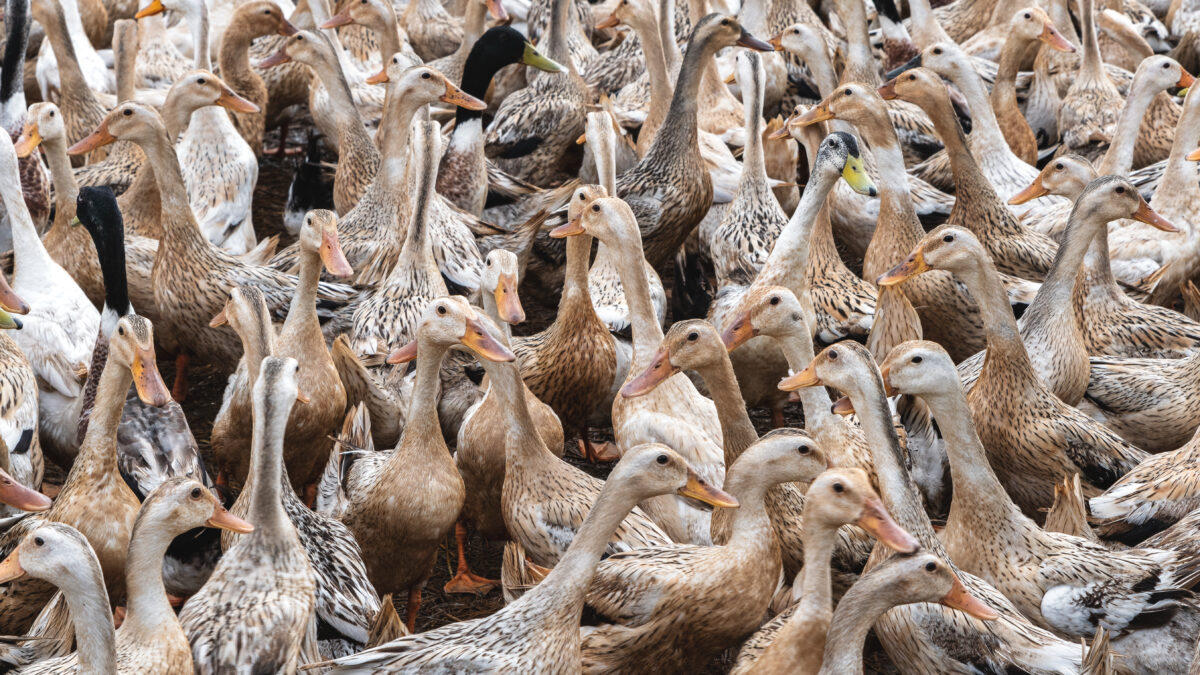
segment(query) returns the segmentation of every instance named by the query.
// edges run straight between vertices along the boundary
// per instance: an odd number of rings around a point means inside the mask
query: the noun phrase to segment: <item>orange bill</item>
[[[855,523],[882,543],[897,552],[902,553],[912,553],[920,549],[920,543],[909,533],[897,524],[887,511],[879,497],[872,494],[864,505],[863,512]]]
[[[487,104],[483,101],[466,93],[457,87],[448,80],[446,80],[445,87],[445,93],[441,96],[439,100],[461,107],[465,109],[478,111],[487,109]]]
[[[621,394],[623,398],[633,398],[647,394],[654,390],[659,384],[665,381],[679,370],[671,363],[669,350],[663,347],[656,352],[649,366],[622,387]]]
[[[808,126],[816,123],[834,119],[835,115],[830,111],[828,99],[822,101],[795,120],[793,122],[799,126]]]
[[[69,155],[82,155],[104,146],[111,144],[117,140],[114,136],[109,133],[107,127],[107,120],[101,122],[97,129],[89,135],[66,150]]]
[[[393,350],[387,357],[386,362],[393,365],[407,363],[415,359],[417,355],[418,342],[414,340],[399,348]]]
[[[687,482],[685,486],[677,490],[677,494],[704,502],[715,507],[734,508],[739,506],[737,499],[731,495],[709,484],[689,467],[687,475]]]
[[[331,275],[341,278],[346,278],[353,275],[353,270],[345,256],[340,244],[336,228],[329,227],[324,229],[322,233],[322,242],[319,249],[319,254],[323,264]]]
[[[1145,223],[1165,232],[1179,232],[1180,230],[1164,217],[1154,211],[1144,199],[1139,196],[1140,203],[1132,218],[1140,222]]]
[[[556,228],[549,233],[552,238],[562,238],[579,235],[585,233],[581,218],[576,218],[563,225]]]
[[[365,80],[369,84],[383,84],[389,82],[390,79],[386,71],[386,64],[379,72],[370,76]]]
[[[987,621],[998,619],[999,614],[982,600],[970,594],[956,575],[953,587],[940,602],[949,607],[960,610],[976,618]]]
[[[285,19],[284,18],[278,30],[278,34],[285,37],[293,35],[299,32],[298,28]]]
[[[264,69],[280,65],[291,61],[290,55],[286,52],[286,48],[280,48],[280,49],[265,59],[259,62],[259,68]]]
[[[895,88],[899,75],[895,78],[893,78],[881,86],[876,89],[877,93],[883,100],[893,100],[898,98]]]
[[[1050,21],[1045,21],[1043,29],[1038,39],[1052,48],[1061,52],[1076,52],[1075,46],[1064,38]]]
[[[740,36],[735,45],[759,51],[768,52],[774,51],[772,45],[754,36],[744,28],[742,28]]]
[[[225,306],[210,320],[209,327],[214,328],[224,326],[228,324],[228,317],[229,301],[227,301]]]
[[[259,106],[239,95],[227,86],[223,86],[222,91],[216,102],[217,105],[233,111],[247,113],[256,113],[260,111]]]
[[[298,388],[297,391],[297,395],[296,399],[298,403],[306,404],[311,403],[311,398],[303,390]]]
[[[785,33],[781,31],[769,39],[768,42],[776,51],[782,50],[782,40]]]
[[[1192,151],[1185,156],[1188,161],[1200,161],[1200,148],[1196,148],[1198,149]]]
[[[251,533],[255,528],[249,523],[234,515],[224,508],[215,498],[213,498],[214,506],[213,513],[206,523],[208,527],[223,529],[238,533]]]
[[[9,284],[6,277],[0,273],[0,307],[8,312],[21,315],[28,314],[30,310],[28,303],[18,296]]]
[[[153,347],[138,348],[131,367],[135,388],[140,399],[143,403],[156,407],[162,407],[171,401],[170,391],[166,386],[156,365]]]
[[[33,153],[42,140],[39,131],[38,126],[36,121],[30,119],[24,126],[21,134],[14,146],[16,153],[19,158],[23,158],[27,157]]]
[[[753,327],[749,312],[746,312],[731,324],[722,334],[722,340],[727,350],[731,352],[757,335],[758,331]]]
[[[784,379],[779,383],[778,388],[784,391],[791,391],[806,387],[818,386],[824,384],[816,374],[813,365],[811,364],[803,370]]]
[[[152,0],[146,7],[138,11],[134,16],[135,19],[139,19],[159,14],[165,11],[166,8],[160,0]]]
[[[0,563],[0,584],[6,583],[22,578],[26,573],[19,563],[20,546],[17,547],[11,554]]]
[[[21,510],[37,512],[49,509],[52,503],[50,498],[39,492],[20,484],[8,474],[0,469],[0,502]]]
[[[855,409],[851,400],[846,396],[842,396],[833,403],[831,407],[831,412],[838,415],[847,416],[855,413]]]
[[[790,127],[793,122],[797,120],[796,114],[787,118],[781,127],[770,133],[767,137],[768,139],[775,140],[787,138],[790,136]]]
[[[1043,185],[1043,177],[1040,173],[1030,185],[1023,189],[1008,200],[1008,204],[1013,205],[1019,205],[1048,194],[1049,190]]]
[[[355,22],[347,9],[336,14],[318,26],[323,29],[329,29],[352,24]]]
[[[501,0],[485,0],[485,3],[490,14],[496,21],[504,22],[508,19],[508,15],[502,4]]]
[[[580,135],[575,141],[575,145],[584,145],[587,141],[587,136],[586,132]]]
[[[609,16],[595,25],[595,29],[600,30],[614,28],[622,24],[620,20],[615,14],[610,14]]]
[[[890,383],[890,365],[884,365],[881,369],[881,374],[886,396],[895,396],[900,394]]]
[[[1188,71],[1181,68],[1181,74],[1180,78],[1176,84],[1176,87],[1184,89],[1190,88],[1195,82],[1195,77],[1191,75]]]
[[[510,349],[494,338],[488,330],[476,319],[469,319],[467,322],[466,331],[459,341],[480,356],[489,360],[500,362],[510,362],[516,359]]]
[[[518,281],[515,274],[504,274],[500,277],[494,293],[494,297],[501,320],[511,325],[516,325],[522,323],[527,318],[519,298],[518,287]]]
[[[924,259],[922,250],[918,248],[906,261],[896,266],[877,279],[877,285],[882,286],[890,286],[895,285],[929,270],[930,268]]]

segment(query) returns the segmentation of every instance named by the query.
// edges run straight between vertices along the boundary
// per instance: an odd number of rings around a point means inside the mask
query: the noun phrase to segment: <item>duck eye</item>
[[[447,311],[445,307],[445,306],[441,305],[437,306],[437,313],[440,315],[445,315]]]
[[[912,357],[911,362],[915,364],[919,364],[923,362],[923,357],[919,356],[916,356]]]
[[[125,331],[123,326],[119,326],[118,329],[118,335],[123,336],[125,335]]]
[[[811,451],[810,446],[806,445],[802,445],[797,448],[798,453],[802,455],[808,455]]]
[[[35,537],[34,542],[37,546],[41,547],[45,544],[45,540],[42,537],[38,536],[40,537]]]
[[[835,482],[832,486],[832,489],[837,493],[842,493],[845,491],[845,487],[839,482]]]
[[[943,237],[943,242],[950,243],[954,241],[954,236],[950,234],[948,234]]]
[[[916,79],[916,75],[914,74],[910,74],[908,78],[911,81],[915,81]]]
[[[794,28],[792,32],[794,33],[792,34],[800,34],[800,30],[798,28]]]
[[[726,26],[728,26],[730,22],[729,21],[728,19],[724,19],[723,21],[722,19],[721,25]]]
[[[1170,64],[1168,63],[1164,63],[1162,66],[1163,69],[1168,69],[1170,66]]]
[[[199,499],[202,494],[200,487],[196,487],[191,490],[191,499]]]
[[[204,78],[198,78],[197,81],[198,84],[202,85],[206,84],[206,79]]]
[[[664,454],[660,454],[656,459],[656,462],[661,465],[666,465],[669,460],[668,456]]]
[[[925,566],[925,568],[928,572],[932,572],[936,571],[937,567],[936,563],[932,562],[928,562]]]
[[[1114,191],[1118,194],[1122,194],[1126,191],[1125,190],[1124,186],[1117,186]]]
[[[128,116],[132,115],[133,110],[126,108],[123,112],[123,116]]]
[[[846,89],[844,92],[844,96],[851,96],[853,92],[852,91],[851,89]]]
[[[935,48],[932,52],[936,55],[938,55],[942,54],[942,49],[940,48]]]
[[[781,299],[777,296],[772,296],[769,301],[769,304],[773,306],[778,305]]]
[[[1024,18],[1027,20],[1031,19],[1032,17],[1030,13],[1028,12],[1027,11],[1024,15]]]
[[[48,112],[48,117],[54,118],[53,117],[55,116],[55,112],[52,110]]]
[[[427,80],[431,78],[431,74],[427,72],[423,73],[422,74],[422,79],[423,79]]]
[[[1062,170],[1066,167],[1060,162],[1056,164],[1056,170]]]
[[[298,40],[296,41],[302,41],[304,40],[304,36],[302,35],[298,35],[296,39]]]
[[[689,341],[696,341],[698,338],[698,334],[697,332],[693,332],[688,334],[687,339]]]
[[[600,210],[600,206],[597,204],[593,204],[592,207],[592,211],[598,213]]]
[[[485,263],[487,267],[491,267],[492,265],[492,261],[491,259],[487,259],[485,262]]]

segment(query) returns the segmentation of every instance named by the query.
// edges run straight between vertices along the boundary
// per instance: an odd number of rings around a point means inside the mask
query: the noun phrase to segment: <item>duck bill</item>
[[[42,139],[36,122],[31,121],[25,124],[21,134],[14,146],[16,154],[19,158],[25,158],[32,154],[40,143]]]
[[[160,0],[152,0],[149,5],[137,12],[134,16],[135,19],[139,19],[159,14],[165,11],[166,8]]]
[[[19,560],[19,553],[20,549],[19,547],[0,563],[0,584],[7,583],[22,578],[26,574],[25,570],[21,567]]]
[[[847,156],[842,173],[843,178],[856,192],[873,197],[877,196],[878,192],[865,168],[865,164],[860,156]]]
[[[1200,148],[1196,149],[1185,156],[1188,161],[1200,161]]]
[[[281,24],[278,29],[277,33],[282,36],[287,37],[295,34],[299,32],[298,28],[285,19],[283,19]]]
[[[365,81],[369,84],[383,84],[388,83],[390,79],[386,71],[386,66],[374,75],[369,76]]]
[[[104,146],[111,144],[117,140],[113,135],[108,132],[107,125],[107,120],[101,122],[99,126],[95,131],[66,150],[69,155],[82,155]]]
[[[776,140],[788,138],[791,134],[791,126],[797,120],[797,116],[791,115],[786,119],[781,127],[770,133],[767,137],[770,140]]]
[[[227,86],[224,86],[220,95],[216,101],[216,105],[220,106],[232,111],[246,113],[255,113],[260,112],[259,106],[239,95]]]
[[[246,534],[252,532],[254,529],[253,525],[232,514],[219,503],[214,497],[214,509],[212,515],[205,523],[208,527],[228,530],[232,532]]]
[[[884,365],[881,369],[881,373],[885,394],[890,397],[900,395],[897,389],[890,384],[890,365]]]
[[[909,259],[893,268],[877,279],[877,285],[882,286],[891,286],[899,284],[930,269],[923,256],[923,251],[918,249]]]
[[[496,21],[505,21],[508,19],[508,15],[500,0],[485,0],[485,3],[490,14]]]
[[[523,64],[546,72],[555,73],[565,72],[567,68],[539,52],[531,43],[526,42],[521,60]]]
[[[311,399],[309,395],[301,389],[297,389],[296,401],[303,404],[307,404],[311,402]]]
[[[868,499],[856,524],[876,538],[879,542],[900,553],[912,553],[920,548],[919,542],[909,533],[897,524],[887,511],[879,497],[873,495]]]
[[[216,328],[228,325],[228,314],[229,302],[227,301],[226,305],[212,318],[208,324],[210,328]]]
[[[721,334],[722,341],[729,352],[733,351],[746,342],[758,335],[758,332],[753,326],[749,313],[747,312],[740,317]]]
[[[978,619],[989,621],[997,619],[1000,615],[983,601],[969,593],[956,574],[952,589],[941,599],[940,603],[949,607],[960,610]]]
[[[774,47],[769,43],[762,40],[754,36],[742,27],[740,36],[735,45],[759,51],[766,52],[774,51]]]
[[[881,86],[877,88],[876,93],[884,100],[893,100],[898,98],[898,95],[896,91],[896,84],[898,80],[898,76],[890,80]]]
[[[689,467],[687,475],[687,482],[684,487],[678,489],[677,494],[709,504],[715,507],[734,508],[739,506],[737,499],[725,492],[710,485]]]
[[[6,311],[0,308],[0,330],[20,330],[23,326],[22,322],[14,317]]]
[[[455,105],[469,110],[480,111],[487,108],[487,104],[483,101],[466,93],[447,80],[445,84],[445,93],[438,99],[443,102]]]
[[[0,469],[0,502],[23,511],[39,512],[49,509],[52,503],[51,499],[45,495],[20,484],[8,474]]]
[[[1133,215],[1133,219],[1151,226],[1166,232],[1179,232],[1180,230],[1165,218],[1153,210],[1145,200],[1141,199],[1139,194],[1140,205]]]
[[[822,385],[823,383],[817,375],[811,364],[801,371],[790,376],[784,379],[779,383],[778,388],[785,391],[791,391],[802,388]]]
[[[505,274],[500,276],[497,286],[494,292],[494,299],[497,306],[500,319],[513,326],[521,323],[527,318],[519,298],[517,275]]]
[[[12,288],[3,274],[0,274],[0,308],[9,313],[24,315],[29,313],[30,307]]]
[[[1011,197],[1008,201],[1008,205],[1019,205],[1048,194],[1049,190],[1044,186],[1042,176],[1039,174],[1030,185]]]
[[[480,356],[491,361],[502,362],[510,362],[515,360],[515,356],[509,348],[494,338],[488,330],[476,319],[469,319],[467,323],[466,333],[460,338],[460,342]]]
[[[1176,87],[1186,90],[1194,84],[1196,78],[1187,71],[1181,68],[1181,74],[1180,78],[1176,84]]]
[[[322,23],[319,27],[323,29],[329,29],[352,24],[355,23],[348,10],[345,10],[336,14],[326,21]]]
[[[830,409],[833,414],[844,416],[852,415],[856,412],[852,402],[847,396],[842,396],[832,404]]]
[[[388,364],[396,365],[411,362],[417,357],[418,342],[414,340],[405,345],[392,351],[388,356],[386,360]]]
[[[782,40],[785,33],[781,31],[769,39],[768,42],[772,47],[776,51],[782,50]]]
[[[353,275],[353,269],[346,258],[340,244],[337,231],[332,229],[327,229],[322,234],[322,242],[319,249],[319,254],[325,268],[330,274],[340,278],[346,278]]]
[[[264,69],[274,67],[291,61],[291,57],[287,53],[284,47],[277,51],[265,59],[260,61],[258,65],[260,69]]]
[[[600,30],[615,28],[621,24],[620,19],[614,14],[610,14],[609,16],[595,25],[595,29]]]
[[[562,238],[584,234],[585,230],[582,224],[582,218],[576,218],[563,225],[553,229],[550,233],[551,238]]]
[[[824,100],[799,117],[789,121],[788,127],[792,124],[802,127],[834,119],[835,115],[830,109],[828,100]]]
[[[1064,38],[1056,29],[1052,23],[1046,22],[1038,39],[1049,46],[1053,49],[1062,52],[1076,52],[1075,46]]]
[[[155,363],[155,355],[152,347],[139,348],[131,366],[134,383],[139,399],[144,403],[155,407],[161,407],[167,404],[171,399],[170,394]]]
[[[679,371],[671,362],[669,349],[663,347],[654,356],[650,365],[633,379],[627,382],[621,389],[621,395],[625,398],[633,398],[647,394],[654,390],[657,386]]]

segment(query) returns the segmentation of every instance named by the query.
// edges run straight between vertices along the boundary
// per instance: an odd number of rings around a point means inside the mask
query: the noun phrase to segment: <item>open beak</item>
[[[95,131],[66,150],[69,155],[82,155],[112,143],[117,140],[114,136],[109,133],[107,127],[107,120],[101,122]]]
[[[353,270],[345,256],[340,244],[336,229],[326,228],[322,233],[322,240],[319,250],[320,257],[323,264],[330,274],[340,278],[346,278],[353,275]]]
[[[1013,205],[1020,205],[1032,200],[1046,195],[1050,191],[1044,186],[1042,176],[1040,173],[1030,185],[1023,189],[1008,200],[1008,204]]]
[[[45,495],[20,484],[8,474],[0,469],[0,502],[23,511],[41,512],[49,509],[52,503],[51,499]]]
[[[386,64],[379,72],[370,76],[365,80],[369,84],[383,84],[389,82],[390,79],[386,71]]]
[[[502,22],[508,20],[508,15],[500,0],[486,0],[486,4],[489,12],[494,19]]]
[[[526,42],[524,48],[522,59],[522,63],[528,66],[533,67],[546,72],[554,73],[565,72],[567,69],[562,65],[547,57],[540,52],[530,43]]]
[[[995,620],[999,617],[998,613],[980,599],[970,594],[956,575],[953,587],[940,602],[949,607],[960,610],[976,618],[987,621]]]
[[[137,12],[134,17],[135,19],[139,19],[159,14],[165,11],[165,7],[160,0],[152,0],[149,5]]]
[[[773,46],[769,43],[762,40],[752,35],[744,28],[742,27],[740,36],[736,43],[737,46],[749,48],[758,51],[769,52],[774,51]]]
[[[253,525],[232,514],[219,503],[214,496],[214,509],[212,515],[206,522],[207,527],[223,529],[238,533],[246,534],[252,532],[254,529]]]
[[[876,89],[877,93],[883,100],[893,100],[899,97],[895,88],[899,76],[896,77],[890,80]]]
[[[620,19],[613,13],[595,25],[595,29],[600,30],[615,28],[621,24]]]
[[[865,169],[865,165],[861,157],[848,155],[844,165],[842,175],[845,180],[856,192],[873,197],[877,196],[878,191]]]
[[[348,9],[334,15],[328,20],[318,26],[323,29],[329,29],[352,24],[354,21]]]
[[[167,404],[171,399],[170,393],[163,380],[155,362],[155,355],[152,347],[138,349],[131,367],[135,388],[140,399],[143,403],[156,407],[161,407]]]
[[[794,124],[802,127],[825,121],[834,119],[835,115],[830,110],[828,100],[823,100],[802,115],[794,120]],[[793,122],[789,120],[789,126]]]
[[[1043,29],[1038,39],[1052,48],[1061,52],[1076,52],[1075,46],[1064,38],[1056,29],[1053,24],[1045,21]]]
[[[221,93],[215,104],[233,111],[247,113],[256,113],[260,111],[259,106],[242,97],[227,86],[223,86]]]
[[[768,42],[776,51],[782,50],[782,40],[785,33],[781,31],[769,39]]]
[[[918,248],[906,261],[894,267],[877,279],[877,285],[882,286],[889,286],[896,285],[931,269],[924,259],[922,250]]]
[[[707,503],[715,507],[734,508],[739,506],[737,499],[723,491],[710,485],[689,467],[687,474],[687,482],[685,486],[677,490],[677,494]]]
[[[811,363],[810,365],[801,371],[790,376],[784,379],[779,383],[778,388],[784,391],[791,391],[802,388],[822,385],[820,378],[816,375],[814,367]]]
[[[577,218],[552,230],[549,235],[553,238],[562,238],[580,235],[585,233],[582,223],[582,218]]]
[[[901,394],[890,384],[890,365],[884,365],[881,369],[881,374],[886,397],[887,396],[895,396]]]
[[[20,566],[19,557],[20,548],[19,547],[0,563],[0,584],[7,583],[21,578],[26,574],[25,570]]]
[[[25,158],[32,154],[42,140],[39,131],[36,121],[30,121],[25,124],[21,134],[14,147],[16,154],[19,158]]]
[[[271,68],[291,61],[291,57],[287,53],[285,48],[280,48],[280,49],[265,59],[259,62],[258,67],[261,69]]]
[[[29,313],[30,307],[27,302],[15,293],[4,276],[0,273],[0,307],[7,312],[24,315]]]
[[[448,80],[446,80],[444,94],[438,99],[444,102],[449,103],[470,110],[478,111],[487,109],[487,104],[479,99],[466,93],[457,87]]]
[[[283,19],[282,23],[277,31],[279,35],[287,37],[295,34],[299,32],[298,28],[285,19]]]
[[[1181,75],[1176,85],[1178,87],[1185,90],[1191,87],[1195,82],[1196,78],[1187,71],[1181,68]]]
[[[740,317],[722,333],[722,340],[727,350],[731,352],[754,337],[758,335],[758,331],[753,326],[748,312]]]
[[[480,356],[489,360],[500,362],[510,362],[515,360],[515,356],[510,349],[495,339],[477,319],[469,319],[466,324],[466,331],[459,341]]]
[[[1138,195],[1140,203],[1137,209],[1133,215],[1133,219],[1151,226],[1166,232],[1179,232],[1180,230],[1165,218],[1153,210],[1145,200]]]
[[[844,416],[852,415],[856,412],[852,402],[847,396],[842,396],[831,405],[831,413]]]
[[[627,382],[621,389],[621,395],[625,398],[633,398],[647,394],[654,390],[657,386],[679,371],[671,362],[668,348],[662,347],[655,354],[650,365],[633,379]]]
[[[872,535],[880,542],[899,553],[912,553],[920,548],[920,543],[909,533],[897,524],[889,514],[878,496],[872,495],[867,500],[862,513],[855,523]]]
[[[393,350],[387,357],[386,362],[393,365],[408,363],[416,358],[418,345],[417,341],[414,340],[399,348]]]
[[[516,275],[505,274],[500,276],[494,295],[500,319],[511,325],[516,325],[521,323],[525,320],[526,316],[520,301],[518,291],[518,283]]]

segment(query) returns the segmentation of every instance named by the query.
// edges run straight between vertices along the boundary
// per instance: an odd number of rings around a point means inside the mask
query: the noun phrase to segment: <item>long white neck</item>
[[[166,524],[159,519],[152,521],[143,514],[135,524],[131,538],[126,563],[126,580],[129,593],[126,618],[120,630],[127,634],[151,635],[157,631],[182,631],[177,618],[168,600],[164,584],[162,567],[165,554],[175,535]]]
[[[613,252],[616,256],[615,262],[628,305],[633,337],[633,346],[634,354],[631,369],[640,368],[649,362],[656,351],[664,336],[655,314],[652,302],[644,257],[642,253],[639,236],[637,240],[613,245]]]
[[[86,561],[70,574],[55,580],[67,603],[75,627],[76,653],[80,673],[117,673],[115,635],[109,601],[97,558],[90,548],[79,552]]]
[[[1120,117],[1113,133],[1113,139],[1097,170],[1097,175],[1127,175],[1132,168],[1135,146],[1140,133],[1140,127],[1145,114],[1158,92],[1148,78],[1139,78],[1135,77],[1132,84]]]

